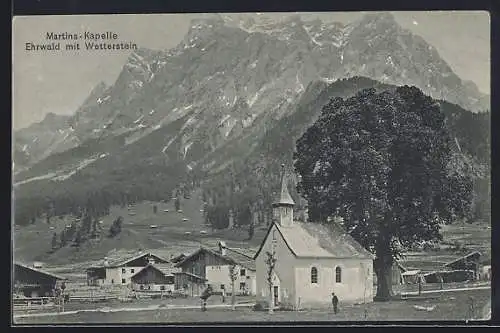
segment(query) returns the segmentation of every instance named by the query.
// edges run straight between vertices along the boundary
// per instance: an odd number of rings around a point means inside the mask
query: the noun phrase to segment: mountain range
[[[96,86],[79,109],[71,116],[48,114],[44,120],[14,133],[14,177],[17,211],[37,203],[42,212],[47,202],[69,194],[83,198],[90,193],[104,189],[135,193],[138,200],[150,195],[145,188],[163,185],[165,193],[169,193],[182,183],[195,179],[194,183],[228,202],[230,195],[225,188],[231,183],[231,192],[252,191],[248,196],[271,192],[276,184],[279,160],[290,161],[295,139],[311,124],[329,98],[351,96],[361,89],[371,87],[385,89],[398,85],[414,85],[443,104],[457,144],[457,165],[473,165],[476,179],[487,179],[489,175],[489,132],[484,131],[489,122],[489,96],[480,93],[474,83],[462,81],[438,54],[437,50],[418,36],[399,26],[391,14],[367,14],[361,19],[348,25],[319,21],[304,21],[297,15],[277,22],[258,18],[237,20],[221,14],[213,14],[192,21],[188,32],[177,46],[168,50],[139,49],[131,54],[114,84],[110,86],[102,83]],[[20,220],[27,219],[28,215],[19,214]]]

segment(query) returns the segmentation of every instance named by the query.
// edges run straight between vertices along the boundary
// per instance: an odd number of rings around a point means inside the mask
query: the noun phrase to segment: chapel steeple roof
[[[273,204],[273,206],[281,206],[285,205],[292,206],[294,205],[294,202],[288,190],[286,176],[285,166],[283,163],[281,166],[282,169],[281,174],[281,189],[279,195]]]

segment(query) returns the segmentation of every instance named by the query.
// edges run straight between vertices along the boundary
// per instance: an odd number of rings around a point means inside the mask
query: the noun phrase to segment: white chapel
[[[332,291],[336,294],[341,302],[353,303],[373,302],[373,255],[366,250],[340,227],[332,222],[324,224],[294,221],[293,212],[294,202],[288,190],[284,166],[281,175],[281,190],[277,199],[273,204],[274,219],[254,258],[256,262],[256,271],[257,297],[259,301],[269,301],[268,267],[266,260],[269,253],[273,253],[276,259],[273,277],[272,290],[272,297],[274,305],[285,304],[298,308],[322,306],[327,306],[331,304]]]

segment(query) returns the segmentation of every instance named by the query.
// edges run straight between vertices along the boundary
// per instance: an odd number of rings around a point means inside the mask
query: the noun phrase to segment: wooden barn
[[[444,268],[447,270],[460,271],[458,270],[465,271],[473,271],[473,277],[475,280],[479,279],[480,273],[481,252],[475,251],[471,253],[456,259],[444,265]]]
[[[175,290],[177,291],[181,291],[187,295],[193,297],[201,295],[206,288],[207,284],[207,279],[201,276],[187,272],[174,272]]]
[[[32,267],[19,263],[14,263],[14,292],[30,298],[45,297],[54,297],[55,289],[58,288],[63,281],[67,280],[67,278]]]
[[[175,281],[174,272],[177,272],[178,270],[170,264],[159,264],[155,265],[151,264],[145,267],[137,272],[136,274],[131,277],[132,289],[136,291],[158,291],[173,292],[175,288]]]

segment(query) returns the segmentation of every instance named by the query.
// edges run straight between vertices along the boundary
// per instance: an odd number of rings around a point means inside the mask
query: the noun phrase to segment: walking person
[[[338,303],[339,301],[337,296],[336,296],[334,292],[332,294],[332,304],[335,315],[336,314],[338,313]]]

